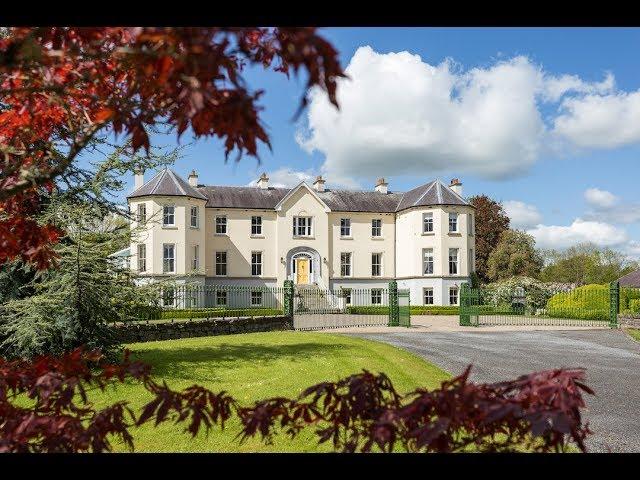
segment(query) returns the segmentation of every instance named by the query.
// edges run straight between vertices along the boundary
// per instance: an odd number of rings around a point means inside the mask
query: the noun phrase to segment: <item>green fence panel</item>
[[[389,287],[389,317],[388,326],[399,326],[400,316],[398,301],[398,289],[396,281],[392,281],[388,283]]]
[[[397,290],[398,298],[398,322],[400,326],[407,327],[411,327],[411,314],[410,295],[410,291],[407,289]]]
[[[616,280],[616,282],[611,282],[609,286],[610,300],[610,307],[609,326],[612,328],[618,328],[618,314],[620,311],[620,289],[619,284]]]
[[[464,283],[461,287],[460,301],[459,324],[465,326],[492,325],[546,325],[569,326],[610,326],[616,329],[620,298],[620,290],[617,284],[605,285],[589,285],[566,290],[559,290],[552,292],[533,289],[526,291],[522,287],[510,289],[474,289]]]

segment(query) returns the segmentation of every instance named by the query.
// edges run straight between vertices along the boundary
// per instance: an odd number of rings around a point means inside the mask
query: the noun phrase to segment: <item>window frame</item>
[[[460,255],[459,253],[460,249],[458,248],[449,248],[448,257],[448,265],[449,265],[448,269],[449,275],[459,275],[460,273],[460,268],[459,261]],[[452,261],[452,251],[456,252],[455,262]],[[452,265],[455,265],[455,272],[452,272]]]
[[[433,212],[423,212],[422,217],[422,233],[427,235],[432,234],[434,234],[434,217]],[[427,220],[428,218],[429,220],[430,230],[426,230]]]
[[[422,272],[423,276],[432,275],[434,274],[435,257],[433,248],[422,248]],[[427,272],[426,265],[427,265],[426,256],[430,251],[430,272]]]
[[[224,306],[226,307],[228,303],[228,294],[226,290],[216,290],[216,294],[215,298],[216,306]],[[224,298],[224,303],[220,303],[220,299],[222,295]]]
[[[217,276],[223,277],[228,276],[228,255],[227,251],[215,251],[214,254],[214,275]],[[220,254],[224,254],[224,262],[218,262],[218,255]],[[224,273],[218,273],[218,266],[220,265],[224,265]]]
[[[460,233],[459,226],[459,214],[456,212],[449,212],[449,217],[448,215],[449,221],[449,233]],[[451,230],[452,223],[452,219],[454,219],[455,230]]]
[[[199,260],[199,244],[193,245],[192,267],[192,270],[196,271],[198,270],[200,265]]]
[[[468,235],[470,236],[474,236],[475,234],[475,227],[474,216],[471,212],[467,214],[468,218]]]
[[[163,307],[175,307],[177,298],[176,293],[174,288],[169,286],[162,289],[162,303]]]
[[[146,271],[146,244],[144,243],[138,243],[136,252],[137,254],[137,271],[141,273],[147,272]],[[141,255],[140,251],[142,246],[143,252],[144,250],[144,255]],[[141,262],[143,265],[142,269],[141,267]]]
[[[175,274],[176,272],[177,257],[176,252],[176,243],[163,243],[163,274]],[[166,255],[167,251],[167,247],[172,247],[173,256],[170,260]],[[171,271],[166,268],[166,267],[168,260],[173,262]]]
[[[341,218],[340,221],[340,237],[343,238],[352,238],[351,218]],[[343,229],[347,229],[348,233],[343,233]]]
[[[374,238],[382,238],[382,233],[383,223],[381,218],[376,218],[371,220],[371,237]],[[379,226],[374,226],[374,222],[379,222]],[[376,236],[375,232],[377,228],[378,233]]]
[[[146,203],[142,202],[137,205],[137,209],[136,218],[137,223],[146,223]],[[141,211],[142,210],[145,212],[141,213]]]
[[[340,276],[343,277],[352,277],[353,273],[352,264],[353,253],[351,252],[341,252],[340,255]],[[347,264],[343,262],[343,256],[347,254],[349,260],[348,265]],[[348,266],[348,274],[344,274],[345,269],[342,267],[346,267],[345,266]]]
[[[314,233],[313,226],[313,216],[293,216],[293,238],[312,238]],[[303,228],[306,233],[304,234],[299,234],[300,228]],[[300,219],[304,219],[304,226],[300,226]]]
[[[434,291],[433,287],[423,287],[423,295],[422,297],[423,301],[423,305],[434,305]],[[430,302],[427,302],[427,297],[428,299],[427,293],[429,292],[430,294]]]
[[[255,237],[262,237],[263,235],[263,225],[262,218],[264,218],[260,215],[252,215],[251,217],[250,236]],[[257,223],[255,220],[258,219]]]
[[[382,277],[383,275],[383,253],[381,252],[372,252],[371,255],[371,276],[374,277]],[[378,269],[378,275],[374,274],[374,268],[377,264]],[[378,262],[376,265],[374,262],[374,256],[378,255]]]
[[[190,228],[197,229],[199,228],[199,207],[195,205],[191,205],[190,208],[190,220],[189,224]],[[195,226],[193,222],[195,217],[195,219]],[[194,215],[194,208],[195,210],[195,216]]]
[[[345,300],[345,305],[351,305],[352,303],[352,289],[350,288],[341,288],[341,292],[342,296]]]
[[[450,286],[449,289],[449,305],[458,305],[459,303],[459,287],[457,286]],[[452,298],[454,298],[455,296],[455,303],[452,303]],[[452,296],[452,292],[456,292],[453,294]]]
[[[261,251],[252,251],[251,254],[251,276],[258,277],[262,276],[263,272],[263,252]],[[260,262],[258,263],[254,262],[254,256],[256,256],[259,255]],[[260,267],[255,269],[260,271],[258,273],[254,273],[254,267]]]
[[[384,289],[378,288],[372,288],[371,291],[371,305],[382,305],[382,290]],[[377,298],[377,301],[373,300]]]
[[[163,220],[162,227],[165,228],[172,228],[176,227],[175,219],[176,215],[176,208],[175,204],[166,204],[162,206],[163,210]],[[172,219],[172,223],[166,223],[166,218],[170,215]],[[165,211],[165,210],[171,208],[173,213],[169,214]]]
[[[221,214],[223,215],[215,215],[214,224],[214,234],[217,235],[228,235],[229,230],[228,225],[228,218],[226,214]],[[218,229],[219,226],[224,226],[224,232],[219,232]],[[220,223],[219,224],[218,219],[224,219],[224,223]]]
[[[263,306],[263,302],[264,298],[263,293],[261,290],[252,290],[251,293],[250,299],[250,303],[251,307],[262,306]],[[254,295],[256,295],[256,293],[259,299],[259,303],[254,303]]]

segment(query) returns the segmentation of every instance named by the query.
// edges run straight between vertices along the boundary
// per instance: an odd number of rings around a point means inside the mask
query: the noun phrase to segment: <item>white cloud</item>
[[[617,204],[619,199],[615,195],[608,191],[595,188],[588,188],[584,193],[584,197],[587,202],[595,208],[604,209],[610,208]]]
[[[554,120],[554,132],[558,135],[567,139],[575,145],[584,148],[614,148],[640,142],[640,90],[630,93],[620,92],[607,95],[587,95],[583,97],[567,98],[561,104],[561,114]]]
[[[632,240],[627,243],[623,251],[626,255],[632,259],[636,260],[640,260],[640,241]]]
[[[512,228],[521,229],[535,226],[542,222],[542,216],[535,206],[519,201],[503,201],[503,207],[510,219],[511,226]]]
[[[612,73],[608,72],[605,78],[602,82],[591,83],[585,82],[576,75],[563,75],[559,77],[547,76],[543,86],[543,98],[548,101],[555,102],[559,100],[567,93],[603,94],[611,92],[615,87],[615,79]]]
[[[590,220],[600,221],[604,220],[610,223],[617,223],[628,224],[640,222],[640,204],[636,203],[620,202],[620,198],[610,192],[596,188],[591,188],[585,191],[584,196],[586,200],[595,210],[587,212],[584,216],[585,219]]]
[[[604,222],[590,221],[577,218],[570,226],[544,225],[539,225],[526,231],[530,234],[533,235],[539,248],[550,249],[564,249],[579,243],[591,243],[603,247],[611,247],[620,246],[625,243],[628,239],[626,232],[622,229]]]
[[[488,66],[464,70],[451,59],[434,66],[408,52],[379,54],[367,45],[358,49],[345,70],[350,79],[339,79],[338,98],[340,110],[336,110],[328,101],[325,94],[316,89],[311,91],[307,130],[297,134],[298,143],[309,152],[316,150],[326,155],[321,171],[328,176],[364,177],[411,175],[426,178],[437,172],[473,173],[489,178],[505,178],[523,173],[536,162],[542,152],[561,147],[569,140],[579,146],[585,145],[584,132],[617,130],[613,142],[639,140],[640,122],[629,99],[620,102],[628,107],[617,106],[610,99],[631,97],[636,94],[615,94],[615,79],[609,72],[601,82],[588,82],[574,75],[553,76],[523,56],[498,61]],[[604,102],[600,114],[598,128],[588,126],[597,120],[582,113],[597,98]],[[562,105],[560,118],[557,111],[544,120],[540,110],[541,104],[549,103]],[[621,114],[630,125],[622,126],[617,115]]]

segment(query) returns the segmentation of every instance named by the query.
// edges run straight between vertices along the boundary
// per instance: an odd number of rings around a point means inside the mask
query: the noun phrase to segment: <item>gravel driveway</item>
[[[488,382],[510,379],[537,370],[561,367],[586,367],[587,384],[595,390],[596,397],[587,395],[587,410],[584,415],[594,433],[587,443],[591,451],[640,452],[640,345],[632,340],[619,330],[575,330],[571,331],[469,332],[415,332],[359,333],[352,335],[389,343],[413,352],[455,374],[462,372],[466,365],[473,363],[472,378],[477,381]]]

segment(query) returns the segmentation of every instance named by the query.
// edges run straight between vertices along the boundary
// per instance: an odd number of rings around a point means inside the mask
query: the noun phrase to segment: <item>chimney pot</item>
[[[314,189],[317,191],[321,192],[325,191],[325,180],[321,177],[323,176],[317,176],[315,181],[313,183]]]
[[[388,184],[384,178],[379,178],[376,183],[374,190],[379,193],[386,194],[388,193],[388,188],[387,190]]]
[[[259,188],[264,189],[268,189],[268,183],[269,179],[266,173],[267,172],[263,172],[257,182]]]
[[[138,189],[144,185],[144,171],[140,170],[136,170],[134,173],[134,191]]]
[[[196,171],[195,170],[191,170],[193,171],[189,174],[188,181],[189,185],[190,185],[193,187],[197,187],[198,183],[198,175]]]
[[[455,178],[451,180],[450,187],[454,192],[460,196],[462,196],[462,184],[458,178]]]

